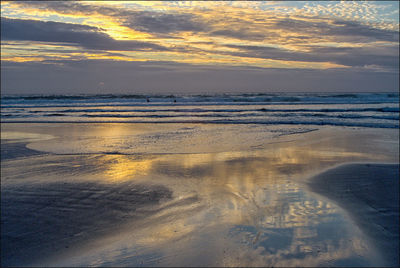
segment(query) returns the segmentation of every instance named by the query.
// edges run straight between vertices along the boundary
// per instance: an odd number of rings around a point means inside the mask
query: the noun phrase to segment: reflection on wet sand
[[[260,149],[209,153],[128,155],[119,154],[41,155],[2,162],[2,180],[6,187],[29,187],[36,185],[46,188],[49,182],[66,182],[74,186],[83,181],[98,184],[95,188],[113,189],[112,199],[117,207],[111,209],[118,212],[114,220],[118,223],[123,216],[128,220],[116,229],[111,227],[108,232],[75,245],[50,258],[38,260],[37,265],[85,266],[90,265],[121,266],[189,266],[197,265],[226,266],[290,266],[353,265],[358,266],[379,264],[379,260],[360,231],[336,205],[310,194],[303,184],[303,178],[335,164],[353,161],[384,161],[391,157],[375,152],[371,154],[362,150],[354,150],[350,146],[333,138],[329,141],[306,138],[301,141],[284,140],[280,143],[264,144]],[[146,185],[141,194],[156,193],[161,186],[169,192],[156,201],[157,205],[135,207],[135,217],[129,217],[132,201],[123,198],[136,187],[131,185]],[[75,205],[85,203],[88,209],[106,222],[111,217],[98,205],[93,186],[84,189],[88,196],[69,199],[71,212],[80,210]],[[52,226],[55,214],[37,212],[35,216]],[[107,229],[108,223],[97,225],[90,221],[84,223],[95,229]],[[47,195],[36,194],[34,198],[45,200]],[[72,218],[83,216],[79,214],[70,213]],[[60,197],[59,193],[54,191],[55,198]],[[18,198],[18,192],[14,192],[14,198]],[[71,192],[75,191],[75,187],[69,187]],[[88,227],[84,232],[92,232]]]
[[[148,265],[169,265],[188,264],[198,253],[187,249],[202,240],[201,236],[220,236],[233,256],[241,256],[232,260],[229,254],[213,256],[214,262],[225,265],[299,265],[304,264],[317,265],[334,260],[351,258],[346,262],[360,265],[365,264],[360,256],[366,257],[366,250],[355,246],[365,243],[347,223],[332,204],[311,198],[302,189],[300,184],[290,179],[290,174],[319,170],[322,162],[344,161],[349,158],[370,156],[352,153],[322,152],[317,148],[306,150],[294,146],[271,151],[225,153],[186,155],[159,155],[151,159],[139,159],[128,156],[109,155],[98,159],[100,167],[106,162],[104,176],[115,183],[115,178],[147,181],[151,178],[158,178],[156,181],[172,189],[175,200],[197,197],[182,205],[174,205],[164,209],[145,222],[150,225],[140,231],[141,235],[132,235],[116,241],[114,247],[106,247],[104,251],[116,254],[107,258],[117,262],[121,259],[144,259]],[[131,250],[140,247],[149,252],[159,252],[152,262],[142,256],[136,256]],[[180,245],[174,251],[164,249],[171,247],[170,243]],[[176,258],[176,252],[182,252],[181,258]],[[201,247],[208,247],[208,243],[204,241]],[[90,261],[98,258],[97,252]],[[204,252],[208,257],[214,252]],[[239,253],[236,245],[241,245]],[[175,256],[172,260],[166,256]]]
[[[140,175],[146,176],[148,172],[151,167],[153,160],[151,159],[135,159],[133,160],[129,157],[124,155],[114,156],[106,155],[100,160],[109,163],[104,173],[108,177],[110,182],[118,182],[131,180]]]

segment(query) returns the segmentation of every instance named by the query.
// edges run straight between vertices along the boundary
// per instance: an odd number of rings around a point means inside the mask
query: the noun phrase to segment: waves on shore
[[[1,104],[1,122],[36,122],[57,123],[62,122],[77,123],[81,122],[88,123],[108,122],[113,123],[123,122],[128,123],[202,123],[223,124],[314,125],[330,125],[356,127],[399,128],[399,95],[390,93],[374,94],[251,94],[197,95],[95,95],[60,95],[2,96]]]

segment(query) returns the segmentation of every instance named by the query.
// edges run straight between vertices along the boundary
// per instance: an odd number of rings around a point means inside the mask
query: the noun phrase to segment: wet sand
[[[394,264],[393,256],[387,253],[394,243],[385,244],[381,237],[382,233],[365,223],[380,224],[391,231],[383,234],[392,241],[399,240],[392,232],[395,225],[389,224],[393,207],[386,208],[386,200],[368,199],[369,183],[378,191],[387,190],[390,184],[380,188],[376,181],[367,183],[358,176],[370,172],[369,167],[388,178],[398,175],[398,170],[387,165],[355,166],[345,170],[342,177],[354,177],[354,185],[363,184],[366,192],[353,190],[358,200],[347,199],[355,204],[361,200],[377,203],[374,207],[382,210],[379,214],[370,216],[368,208],[361,204],[348,207],[323,192],[323,187],[310,188],[322,195],[315,195],[307,185],[310,177],[338,164],[358,162],[398,163],[398,134],[397,130],[326,128],[312,132],[283,135],[265,126],[237,126],[124,124],[30,124],[3,124],[2,129],[2,142],[1,182],[1,262],[2,266],[253,266],[377,266]],[[338,196],[343,195],[344,182],[333,188]],[[349,217],[355,209],[361,210],[362,216]]]
[[[25,142],[5,143],[1,142],[1,161],[17,158],[22,157],[26,157],[45,154],[44,152],[36,151],[37,150],[32,150],[26,147],[27,143]]]
[[[384,257],[384,265],[398,267],[399,261],[399,165],[381,164],[347,164],[329,170],[320,174],[313,178],[309,184],[311,189],[316,192],[331,199],[348,212],[350,216],[371,240]]]
[[[1,242],[2,254],[2,265],[7,266],[30,265],[44,257],[48,257],[93,238],[118,229],[125,221],[149,216],[157,211],[159,202],[171,199],[171,192],[164,187],[135,184],[127,184],[113,186],[96,183],[52,183],[33,185],[29,187],[8,187],[2,191],[1,199],[2,215],[2,238]]]

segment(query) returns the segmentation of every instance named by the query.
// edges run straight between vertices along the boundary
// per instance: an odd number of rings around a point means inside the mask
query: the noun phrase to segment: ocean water
[[[108,122],[116,123],[120,122],[143,123],[197,123],[232,124],[300,125],[311,126],[325,125],[354,127],[399,128],[399,93],[391,93],[325,94],[230,94],[208,95],[57,95],[27,95],[23,96],[3,95],[1,99],[1,123],[14,122],[49,123]]]

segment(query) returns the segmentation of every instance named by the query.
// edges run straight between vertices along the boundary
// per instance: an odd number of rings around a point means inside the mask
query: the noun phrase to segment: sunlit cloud
[[[7,61],[80,60],[90,59],[124,61],[164,61],[201,66],[205,65],[216,66],[297,69],[361,69],[377,72],[398,72],[398,51],[399,35],[398,2],[346,1],[310,2],[284,1],[215,1],[166,2],[162,1],[107,1],[103,2],[97,1],[12,1],[1,3],[2,19],[2,59]],[[26,43],[16,49],[15,42]]]

